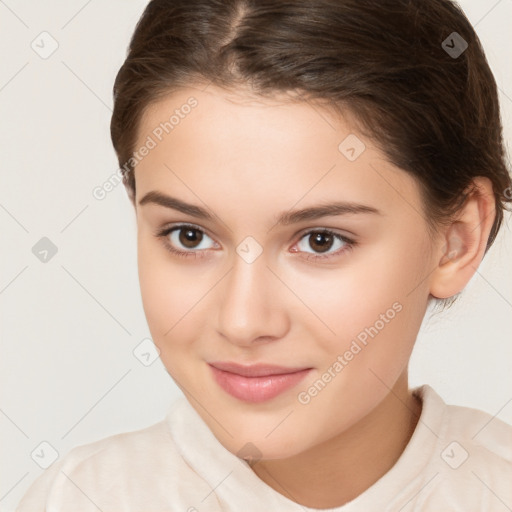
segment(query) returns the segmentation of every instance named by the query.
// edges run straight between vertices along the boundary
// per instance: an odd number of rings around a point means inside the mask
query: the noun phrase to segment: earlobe
[[[437,267],[431,275],[430,286],[430,292],[434,297],[442,299],[451,297],[462,291],[476,271],[485,253],[487,242],[495,217],[495,201],[491,183],[489,179],[482,177],[473,179],[472,191],[455,219],[443,232],[439,246]]]

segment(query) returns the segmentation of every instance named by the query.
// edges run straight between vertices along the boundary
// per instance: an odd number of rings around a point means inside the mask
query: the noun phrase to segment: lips
[[[305,367],[299,367],[293,368],[261,363],[250,365],[241,365],[237,363],[227,362],[214,362],[209,364],[220,370],[247,377],[257,377],[275,375],[291,374],[308,368]]]
[[[272,399],[282,393],[296,385],[310,372],[311,368],[297,367],[284,367],[262,363],[251,365],[242,365],[230,362],[214,362],[209,364],[215,380],[223,390],[237,399],[247,402],[257,403]]]

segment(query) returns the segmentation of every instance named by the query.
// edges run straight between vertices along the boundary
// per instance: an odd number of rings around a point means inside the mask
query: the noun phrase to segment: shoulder
[[[512,478],[512,426],[485,411],[458,405],[447,405],[439,395],[429,386],[422,386],[420,392],[423,396],[425,405],[430,409],[431,414],[425,419],[438,417],[439,421],[430,433],[435,439],[429,462],[423,472],[424,483],[431,492],[422,492],[419,499],[424,508],[450,505],[452,510],[461,511],[479,507],[478,510],[487,511],[499,510],[503,503],[512,503],[512,489],[510,485]],[[423,430],[430,430],[430,425],[426,424]]]
[[[492,415],[484,411],[464,406],[447,404],[435,390],[427,384],[415,389],[414,393],[423,399],[423,408],[428,414],[422,414],[420,420],[436,423],[435,432],[431,432],[438,438],[439,443],[454,441],[466,450],[471,450],[471,453],[480,457],[487,457],[495,462],[498,458],[505,463],[512,463],[512,425],[500,420],[496,415]],[[429,428],[428,424],[424,427]]]
[[[512,425],[501,420],[495,416],[481,410],[463,406],[453,405],[446,405],[443,437],[456,440],[473,456],[479,458],[483,464],[487,460],[497,463],[501,462],[506,465],[512,465]]]
[[[17,512],[34,512],[48,510],[66,510],[69,504],[72,509],[81,511],[114,510],[132,511],[151,508],[163,510],[176,505],[182,498],[185,502],[190,498],[178,490],[177,476],[194,481],[198,477],[184,460],[170,432],[169,423],[175,411],[176,405],[182,401],[181,396],[172,406],[166,418],[157,423],[142,429],[116,434],[91,443],[75,447],[41,474],[30,487],[18,506]]]
[[[80,467],[91,469],[98,471],[115,467],[129,467],[133,469],[144,465],[148,459],[155,461],[155,455],[172,455],[174,446],[173,441],[169,434],[166,420],[162,420],[142,429],[116,434],[91,443],[75,447],[66,456],[63,467],[70,470]],[[158,456],[157,460],[163,458]]]

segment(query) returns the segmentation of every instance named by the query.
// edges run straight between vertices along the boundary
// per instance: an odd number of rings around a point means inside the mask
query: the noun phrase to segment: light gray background
[[[0,511],[12,510],[32,481],[43,471],[30,456],[46,440],[63,456],[72,447],[119,432],[141,428],[161,419],[172,401],[181,393],[158,360],[146,367],[133,354],[134,348],[149,335],[139,294],[136,261],[136,235],[133,211],[121,184],[99,201],[91,193],[116,173],[117,165],[109,134],[112,103],[111,92],[115,75],[124,59],[127,45],[146,0],[0,1],[0,41],[3,62],[0,69],[1,169],[0,208],[1,252],[0,297],[1,314],[1,378],[0,425],[2,441],[0,491]],[[511,323],[512,291],[510,215],[501,234],[459,302],[452,309],[429,318],[427,314],[411,363],[411,386],[429,382],[447,402],[482,409],[512,424],[512,327]],[[512,0],[465,0],[460,3],[479,34],[499,86],[506,140],[512,140],[512,38],[510,27]],[[40,238],[47,237],[59,248],[57,254],[44,264],[31,251]],[[30,47],[33,41],[42,46],[40,33],[47,30],[60,46],[45,60]]]

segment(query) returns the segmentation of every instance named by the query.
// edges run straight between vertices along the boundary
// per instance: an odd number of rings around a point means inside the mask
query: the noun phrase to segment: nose
[[[285,308],[286,290],[284,285],[268,267],[263,253],[250,264],[236,254],[231,270],[225,278],[220,289],[220,297],[218,309],[218,332],[231,343],[241,346],[249,346],[255,343],[271,342],[284,336],[289,326],[289,319]]]

